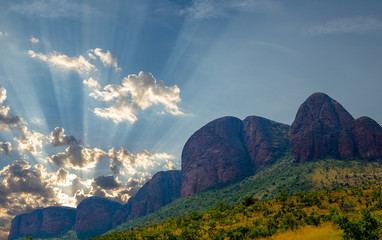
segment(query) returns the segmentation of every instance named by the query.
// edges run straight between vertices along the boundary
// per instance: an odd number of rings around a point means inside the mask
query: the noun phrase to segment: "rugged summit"
[[[291,128],[291,151],[294,156],[296,162],[303,162],[328,156],[336,158],[348,159],[359,158],[382,158],[382,130],[380,125],[369,117],[363,117],[356,120],[336,101],[325,94],[321,93],[315,93],[308,98],[300,107]]]
[[[194,133],[188,140],[183,148],[182,157],[182,182],[181,197],[185,197],[209,188],[243,178],[252,174],[260,167],[269,163],[289,150],[289,126],[260,117],[254,116],[250,116],[243,121],[234,117],[225,117],[217,119],[209,123]]]
[[[75,221],[76,210],[72,208],[62,207],[47,207],[49,208],[39,209],[34,211],[30,213],[25,213],[17,216],[12,220],[10,233],[8,239],[16,239],[16,238],[29,236],[36,237],[55,237],[61,234],[66,232],[74,227]]]
[[[331,98],[327,95],[322,93],[315,93],[308,98],[300,107],[291,128],[291,151],[294,156],[296,162],[302,162],[327,156],[339,157],[338,148],[338,141],[341,131],[349,126],[354,119],[339,103]]]
[[[77,207],[75,222],[75,229],[80,240],[81,239],[86,239],[97,236],[111,229],[112,227],[112,221],[113,215],[123,206],[119,203],[105,198],[95,197],[90,197],[83,200]]]
[[[172,170],[170,171],[161,171],[157,173],[145,184],[141,188],[134,197],[130,198],[128,202],[114,215],[113,222],[113,226],[119,225],[129,219],[145,215],[153,212],[170,203],[176,199],[180,197],[181,179],[181,171],[177,170]]]

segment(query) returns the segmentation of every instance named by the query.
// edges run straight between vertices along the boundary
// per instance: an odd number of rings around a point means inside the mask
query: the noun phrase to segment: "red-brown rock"
[[[17,216],[12,220],[10,233],[8,239],[13,239],[30,236],[35,237],[56,237],[70,230],[74,227],[75,220],[76,210],[72,208],[62,207],[47,207],[49,208],[39,209],[34,211],[30,213],[25,213]]]
[[[185,197],[220,184],[227,183],[247,176],[252,172],[250,160],[242,138],[243,124],[240,119],[233,117],[225,117],[212,121],[197,131],[189,138],[184,147],[182,153],[182,180],[181,197]]]
[[[290,130],[290,126],[285,124],[280,123],[264,118],[256,116],[248,116],[243,122],[243,140],[249,155],[252,165],[252,167],[254,172],[260,168],[258,167],[269,165],[275,160],[283,156],[290,148],[290,136],[289,134]]]
[[[308,98],[300,107],[291,128],[291,151],[294,156],[296,162],[304,162],[310,160],[328,156],[336,157],[340,157],[339,150],[340,134],[353,122],[353,118],[339,103],[323,93],[315,93]],[[347,137],[344,132],[340,142],[351,146],[351,142]],[[344,155],[348,154],[345,150]]]
[[[355,120],[351,125],[349,129],[350,135],[352,136],[354,145],[353,147],[354,151],[353,157],[357,157],[365,159],[365,158],[370,159],[382,159],[382,128],[377,122],[372,119],[368,117],[362,117]]]
[[[90,197],[83,200],[77,207],[76,217],[75,222],[75,228],[77,235],[79,239],[86,239],[97,236],[111,229],[113,216],[122,206],[120,203],[104,198],[96,197]]]
[[[113,226],[118,225],[130,219],[148,214],[154,212],[164,206],[170,203],[176,199],[180,197],[181,179],[181,170],[172,170],[170,171],[162,171],[155,174],[149,181],[145,183],[135,196],[129,199],[128,203],[123,206],[113,217]]]

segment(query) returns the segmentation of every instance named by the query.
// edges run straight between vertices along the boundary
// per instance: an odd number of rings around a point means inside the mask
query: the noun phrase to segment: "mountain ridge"
[[[224,117],[211,121],[194,133],[187,141],[182,152],[182,170],[177,172],[181,174],[181,180],[173,179],[172,183],[164,185],[173,190],[172,197],[160,204],[153,203],[156,207],[148,208],[150,197],[156,191],[147,191],[142,188],[138,191],[147,192],[147,196],[140,198],[139,204],[132,208],[133,197],[122,207],[116,210],[111,220],[105,223],[114,227],[125,221],[146,215],[174,201],[177,197],[186,198],[199,192],[233,183],[250,176],[259,174],[276,163],[278,159],[284,158],[287,164],[311,162],[317,159],[330,157],[336,159],[382,159],[382,129],[380,125],[370,118],[366,117],[355,119],[336,101],[323,93],[315,93],[310,96],[300,107],[291,126],[256,116],[250,116],[242,120],[235,117]],[[165,191],[157,181],[160,190],[157,195],[162,196]],[[15,232],[10,232],[9,239],[15,239]],[[157,173],[146,185],[151,181],[155,182]],[[258,191],[270,191],[264,187]],[[17,226],[12,223],[12,229],[17,229]],[[285,157],[290,151],[292,156]],[[142,206],[141,210],[137,210],[138,206]],[[278,185],[274,181],[271,185]],[[298,175],[292,177],[298,179]],[[159,201],[160,197],[153,201]]]

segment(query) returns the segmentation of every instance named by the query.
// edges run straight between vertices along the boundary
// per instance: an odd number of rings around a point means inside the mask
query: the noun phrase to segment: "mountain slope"
[[[242,202],[245,196],[252,196],[260,200],[275,198],[284,188],[291,194],[302,192],[340,188],[352,186],[358,186],[363,184],[370,185],[375,185],[377,181],[382,180],[382,163],[373,161],[357,160],[352,160],[346,161],[329,158],[301,163],[292,162],[292,156],[288,155],[283,158],[272,165],[265,168],[256,174],[241,181],[233,183],[221,188],[215,188],[197,193],[192,196],[182,199],[178,199],[154,213],[141,218],[133,219],[117,227],[112,231],[120,231],[146,225],[155,222],[160,222],[167,219],[184,215],[196,211],[201,212],[205,212],[209,209],[217,206],[218,202],[223,202],[229,204],[236,204]]]

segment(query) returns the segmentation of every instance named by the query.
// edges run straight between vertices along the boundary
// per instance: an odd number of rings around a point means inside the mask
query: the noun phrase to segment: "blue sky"
[[[241,118],[251,115],[261,116],[291,125],[299,106],[313,92],[324,92],[340,102],[356,118],[366,115],[381,123],[382,29],[381,1],[290,1],[262,0],[124,1],[33,0],[29,1],[5,0],[0,2],[0,89],[0,138],[2,153],[0,157],[1,180],[4,188],[4,201],[0,203],[0,222],[4,221],[4,235],[10,225],[5,223],[16,214],[38,207],[54,204],[73,206],[84,197],[92,195],[106,196],[123,202],[157,170],[179,169],[182,147],[192,133],[213,119],[229,115]],[[20,187],[13,191],[8,186],[19,170],[25,175],[23,179],[41,187],[33,191],[22,188],[23,181],[12,182]],[[14,210],[11,201],[17,194],[30,197],[30,202],[23,202],[23,208]]]

